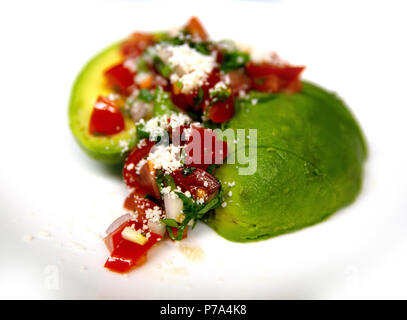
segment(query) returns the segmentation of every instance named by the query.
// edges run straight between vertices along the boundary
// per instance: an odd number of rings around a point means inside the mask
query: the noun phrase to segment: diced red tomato
[[[235,70],[233,70],[227,73],[228,76],[230,81],[230,87],[232,90],[232,94],[235,98],[242,91],[246,92],[250,90],[251,86],[251,79],[247,76],[243,70],[239,69]]]
[[[176,90],[174,84],[172,87],[172,93],[171,98],[174,104],[179,108],[186,111],[194,107],[194,97],[198,94],[197,91],[194,91],[190,94],[185,94],[180,91],[181,90]]]
[[[227,101],[219,101],[209,106],[208,107],[208,116],[211,121],[215,123],[222,123],[227,121],[232,118],[235,112],[234,104],[234,100],[231,94],[226,100]]]
[[[208,40],[208,35],[202,24],[197,17],[191,17],[187,24],[185,28],[192,36],[194,40],[200,40],[204,41]]]
[[[145,256],[147,253],[162,237],[154,233],[151,233],[151,236],[148,240],[144,245],[140,245],[124,239],[122,238],[121,242],[117,245],[105,263],[105,267],[115,272],[124,273],[129,271],[133,268],[140,265],[141,263],[145,261]]]
[[[146,48],[154,44],[155,43],[155,39],[153,34],[141,32],[135,32],[122,44],[122,48],[121,48],[123,55],[132,57],[136,57],[140,55]]]
[[[215,194],[219,191],[220,185],[219,181],[209,173],[197,167],[193,172],[188,175],[185,175],[183,170],[176,170],[171,173],[171,177],[172,176],[176,185],[180,187],[183,192],[189,191],[194,199],[202,198],[206,201],[212,199]]]
[[[221,74],[219,69],[217,68],[216,68],[212,70],[212,71],[208,76],[208,77],[205,83],[202,87],[204,93],[209,95],[209,90],[215,86],[221,79]]]
[[[123,63],[120,63],[110,68],[105,71],[105,75],[109,85],[116,89],[121,93],[125,95],[131,94],[132,89],[133,84],[134,86],[134,75],[129,69],[125,67]]]
[[[112,135],[120,132],[125,129],[124,118],[121,112],[117,106],[110,100],[104,97],[99,96],[95,104],[90,118],[89,129],[90,134],[94,135],[98,134],[107,135]]]
[[[127,215],[127,217],[124,222],[120,224],[117,228],[110,232],[104,239],[105,244],[109,251],[110,252],[112,252],[118,245],[122,240],[122,238],[121,234],[124,228],[128,226],[131,226],[133,223],[138,225],[138,229],[140,227],[138,222],[132,220],[130,215]],[[119,219],[123,217],[123,216],[119,218]],[[114,224],[116,221],[112,223]]]
[[[270,63],[262,62],[264,63],[257,63],[249,62],[246,66],[246,72],[252,77],[259,77],[271,75],[275,75],[285,80],[291,80],[297,78],[305,68],[304,66],[281,66]]]
[[[140,148],[136,147],[131,151],[126,160],[124,166],[123,171],[123,175],[126,185],[130,188],[137,187],[141,187],[140,179],[141,179],[139,174],[137,174],[136,169],[137,164],[144,158],[148,156],[150,149],[154,146],[155,142],[147,139],[145,141],[145,145],[141,146]]]
[[[275,93],[280,91],[282,87],[283,87],[282,82],[277,75],[267,75],[269,76],[265,76],[254,78],[252,80],[252,85],[253,89],[254,89],[261,92],[273,92]]]
[[[199,127],[192,127],[191,129],[190,136],[186,144],[185,149],[186,156],[185,159],[185,163],[187,167],[192,167],[199,168],[206,170],[209,165],[216,164],[222,164],[227,155],[227,142],[217,139],[216,134],[212,130]]]
[[[197,110],[203,110],[205,105],[205,101],[209,101],[209,90],[215,86],[221,79],[221,77],[219,69],[214,69],[208,76],[205,84],[201,87],[194,90],[190,93],[186,94],[181,92],[181,89],[176,86],[176,83],[172,87],[172,97],[171,95],[173,101],[176,106],[183,110],[188,110],[192,109]],[[203,93],[201,99],[198,98],[199,92],[201,88]]]
[[[160,192],[156,182],[156,171],[154,167],[154,163],[151,161],[147,161],[140,169],[140,173],[138,177],[138,185],[146,190],[148,194],[152,196],[157,199],[160,199]]]
[[[261,63],[257,63],[249,62],[246,66],[246,71],[251,78],[252,76],[252,85],[254,89],[264,92],[275,92],[284,91],[295,92],[301,89],[299,79],[301,72],[306,68],[302,66],[281,66],[265,62]]]

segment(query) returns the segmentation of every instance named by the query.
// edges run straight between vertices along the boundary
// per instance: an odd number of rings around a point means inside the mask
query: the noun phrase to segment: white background
[[[146,2],[2,1],[0,7],[0,80],[1,96],[0,137],[0,298],[277,298],[309,299],[352,298],[407,298],[407,258],[406,253],[407,237],[406,108],[406,8],[403,1],[290,1],[252,2],[231,1]],[[189,261],[174,244],[167,242],[151,252],[148,264],[128,276],[114,274],[102,269],[107,252],[98,236],[120,212],[126,190],[121,180],[105,167],[87,158],[76,145],[68,129],[67,106],[72,83],[85,62],[102,48],[136,30],[158,30],[183,24],[191,14],[198,15],[214,38],[231,38],[277,51],[291,63],[308,65],[304,77],[339,93],[351,108],[365,132],[369,147],[369,154],[363,191],[355,204],[339,212],[326,222],[295,233],[257,243],[245,244],[229,243],[201,223],[186,242],[202,250],[204,257],[201,261]],[[27,243],[23,237],[29,234],[35,238]]]

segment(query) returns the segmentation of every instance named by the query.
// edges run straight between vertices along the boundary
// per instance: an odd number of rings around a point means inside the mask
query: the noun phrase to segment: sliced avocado
[[[359,192],[362,180],[363,163],[366,157],[366,148],[364,139],[357,123],[342,101],[332,94],[310,83],[304,82],[302,91],[293,95],[281,94],[268,95],[252,93],[252,98],[238,101],[235,117],[230,120],[228,127],[234,129],[257,129],[257,171],[251,175],[239,175],[239,164],[225,164],[214,173],[223,183],[225,194],[232,192],[231,197],[225,197],[226,207],[221,207],[208,217],[207,223],[220,235],[231,241],[245,242],[264,239],[295,230],[320,222],[340,208],[352,202]],[[246,143],[245,153],[250,151]],[[257,99],[257,104],[252,104],[253,99]],[[228,182],[236,185],[229,188]]]
[[[93,158],[108,164],[118,164],[123,162],[127,151],[136,145],[137,139],[135,125],[131,118],[125,116],[125,130],[117,134],[110,136],[94,136],[89,133],[89,122],[94,103],[99,95],[108,96],[112,91],[107,84],[104,75],[104,71],[113,65],[120,62],[122,58],[120,52],[118,43],[106,49],[89,61],[80,73],[75,82],[72,90],[69,108],[69,113],[70,127],[79,145]]]

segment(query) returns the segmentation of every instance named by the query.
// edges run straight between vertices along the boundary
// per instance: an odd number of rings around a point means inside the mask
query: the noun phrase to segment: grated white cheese
[[[142,119],[137,123],[144,125],[144,130],[150,133],[151,136],[154,137],[161,135],[169,128],[176,128],[190,123],[193,120],[189,116],[183,113],[175,114],[177,113],[173,113],[169,116],[165,115],[152,118],[146,122]]]
[[[145,215],[147,219],[153,222],[159,222],[160,220],[163,216],[163,212],[159,206],[154,206],[153,209],[150,208],[145,211]]]
[[[128,151],[129,149],[129,142],[125,140],[119,140],[119,146],[122,148],[121,153],[124,153]]]
[[[166,146],[160,145],[153,147],[152,151],[146,159],[153,162],[155,169],[161,169],[168,173],[170,173],[173,171],[182,167],[181,158],[181,154],[182,146],[176,146],[172,145]]]
[[[125,60],[123,64],[125,68],[129,69],[132,72],[136,72],[138,68],[138,63],[139,59],[137,58],[129,58]]]
[[[203,54],[185,44],[179,46],[163,45],[160,44],[155,47],[158,55],[163,61],[171,66],[173,72],[170,76],[171,83],[175,83],[179,80],[182,85],[181,92],[188,93],[204,84],[208,76],[215,66],[216,64],[214,57]]]

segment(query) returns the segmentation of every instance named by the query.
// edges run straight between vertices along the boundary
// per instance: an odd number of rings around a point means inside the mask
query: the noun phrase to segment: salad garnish
[[[110,270],[124,273],[145,262],[147,253],[152,247],[167,237],[174,241],[181,241],[194,226],[210,212],[220,206],[225,206],[222,185],[213,174],[217,167],[221,166],[228,154],[228,147],[211,128],[220,127],[234,116],[236,99],[246,98],[248,92],[253,90],[269,93],[283,92],[289,94],[301,90],[300,74],[305,68],[301,66],[291,66],[272,53],[260,61],[251,58],[251,53],[230,41],[212,41],[197,17],[192,17],[179,32],[161,32],[157,33],[135,32],[120,44],[122,60],[104,71],[104,78],[112,92],[108,96],[100,95],[94,104],[89,123],[89,135],[108,138],[125,131],[125,118],[134,120],[138,142],[128,153],[123,166],[123,178],[130,192],[124,203],[126,213],[113,222],[107,231],[105,242],[111,254],[104,266]]]

